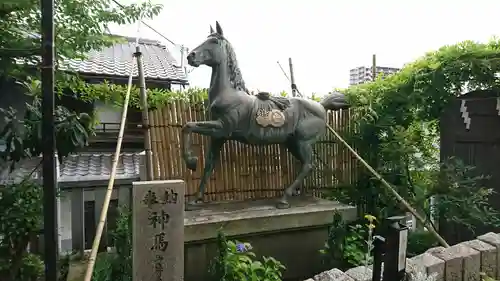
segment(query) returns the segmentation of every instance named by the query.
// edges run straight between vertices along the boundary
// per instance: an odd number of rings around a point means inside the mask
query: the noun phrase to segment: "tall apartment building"
[[[363,67],[358,67],[350,70],[350,85],[355,85],[365,83],[365,82],[372,81],[372,67],[368,67],[362,66]],[[376,67],[377,77],[381,72],[385,75],[393,74],[399,71],[400,70],[399,68],[387,67],[378,66]]]

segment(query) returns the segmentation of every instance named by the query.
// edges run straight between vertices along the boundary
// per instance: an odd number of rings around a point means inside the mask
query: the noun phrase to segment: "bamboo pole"
[[[132,61],[132,65],[130,72],[127,91],[125,97],[123,106],[122,117],[120,125],[119,135],[117,141],[116,149],[114,157],[112,164],[112,169],[103,205],[99,223],[97,227],[95,236],[85,275],[84,281],[91,281],[92,274],[94,267],[98,249],[107,217],[107,214],[112,193],[121,149],[129,102],[132,84],[133,72],[134,66],[136,61],[135,56]]]
[[[409,211],[424,225],[425,225],[430,232],[436,237],[442,246],[447,248],[451,246],[440,236],[434,228],[432,224],[425,219],[412,207],[409,204],[403,197],[399,195],[397,191],[377,172],[347,143],[328,123],[327,125],[328,129],[332,132],[339,141],[348,148],[351,153],[370,171],[383,185],[395,196],[397,200],[401,202],[405,207]]]
[[[151,146],[151,132],[149,119],[148,112],[149,111],[147,98],[146,85],[144,74],[142,58],[142,53],[139,44],[137,44],[136,49],[135,56],[137,60],[138,73],[141,105],[142,107],[142,125],[144,132],[144,141],[146,164],[146,180],[150,181],[154,179],[153,169],[156,169],[157,167],[153,167],[152,153]]]

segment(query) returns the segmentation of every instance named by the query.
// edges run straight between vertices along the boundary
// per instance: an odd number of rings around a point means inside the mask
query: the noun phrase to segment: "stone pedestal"
[[[184,281],[184,197],[185,183],[181,180],[171,180],[169,181],[146,181],[133,183],[132,228],[133,238],[133,281]]]
[[[298,196],[291,200],[292,207],[288,209],[276,209],[274,200],[261,200],[237,202],[206,204],[196,211],[187,211],[185,221],[185,237],[186,257],[185,262],[186,270],[185,281],[208,280],[208,275],[209,266],[216,255],[216,248],[215,241],[218,229],[222,229],[228,238],[251,243],[255,252],[259,256],[271,256],[283,263],[287,268],[284,273],[284,278],[292,280],[303,280],[324,270],[319,250],[323,248],[328,235],[328,227],[332,224],[334,212],[339,212],[345,220],[352,220],[356,218],[356,208],[331,201],[302,196]]]

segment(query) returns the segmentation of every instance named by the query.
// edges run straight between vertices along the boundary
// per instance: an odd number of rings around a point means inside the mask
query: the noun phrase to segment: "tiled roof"
[[[76,60],[74,59],[67,61],[65,66],[72,70],[85,74],[110,76],[129,77],[130,70],[133,66],[133,75],[137,77],[138,73],[137,67],[132,64],[132,57],[135,52],[135,44],[136,38],[132,38],[126,37],[124,43],[119,43],[101,50],[94,50],[89,53],[87,59],[83,60]],[[177,63],[167,48],[158,41],[142,39],[139,41],[142,54],[145,78],[147,79],[162,80],[183,83],[187,83],[187,78],[182,69],[176,65]]]
[[[69,156],[65,158],[62,164],[58,165],[58,182],[76,182],[89,181],[108,180],[111,174],[113,153],[82,153]],[[115,179],[135,179],[139,178],[140,161],[141,153],[122,153],[117,168],[117,173]],[[10,174],[7,169],[0,173],[0,183],[4,184],[10,182],[19,182],[31,173],[39,164],[42,158],[36,157],[24,161],[18,164],[16,169]],[[32,179],[41,179],[41,170],[40,167],[32,174]]]

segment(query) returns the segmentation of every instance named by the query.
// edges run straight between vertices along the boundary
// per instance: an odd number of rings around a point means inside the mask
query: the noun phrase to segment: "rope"
[[[117,140],[116,150],[112,164],[112,169],[100,217],[99,223],[97,227],[95,237],[93,241],[93,244],[86,271],[84,281],[91,281],[91,279],[95,263],[98,250],[105,225],[110,201],[112,196],[113,188],[117,170],[117,167],[120,155],[124,132],[128,108],[132,85],[133,71],[137,61],[134,55],[132,59],[132,65],[129,76],[127,90],[125,97],[122,114],[118,139]],[[139,19],[138,24],[136,40],[136,48],[139,44],[139,39],[141,23]]]

